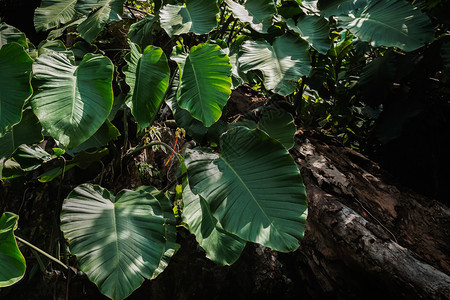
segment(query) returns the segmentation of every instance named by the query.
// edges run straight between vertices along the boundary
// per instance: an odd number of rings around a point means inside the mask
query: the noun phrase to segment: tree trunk
[[[312,132],[305,132],[296,136],[296,144],[293,154],[296,158],[305,182],[308,198],[309,212],[305,237],[298,252],[293,254],[301,261],[302,266],[311,270],[297,270],[308,283],[309,294],[315,297],[324,296],[339,298],[376,298],[389,296],[414,299],[450,299],[450,281],[449,240],[450,210],[439,202],[431,200],[407,190],[400,190],[391,183],[391,179],[377,165],[360,154]]]

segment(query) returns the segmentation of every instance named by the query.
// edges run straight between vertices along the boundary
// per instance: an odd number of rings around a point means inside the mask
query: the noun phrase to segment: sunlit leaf
[[[93,135],[105,121],[111,109],[113,100],[112,84],[113,66],[111,62],[106,56],[87,54],[77,67],[65,53],[53,52],[38,57],[33,66],[35,92],[32,97],[31,104],[35,113],[46,131],[65,146],[70,149],[79,145]]]
[[[285,35],[277,37],[272,45],[264,41],[247,41],[242,44],[242,53],[239,59],[239,64],[242,71],[247,72],[251,70],[260,70],[264,77],[264,85],[267,89],[284,96],[293,93],[297,85],[298,80],[303,76],[309,76],[311,59],[308,50],[308,43],[299,38],[293,37],[289,35]]]
[[[126,77],[126,81],[130,88],[129,94],[132,102],[132,107],[131,111],[141,129],[148,127],[152,124],[155,117],[158,112],[169,83],[170,70],[168,64],[167,59],[161,48],[154,46],[147,46],[141,55],[139,46],[135,44],[131,43],[130,53],[125,58],[127,62],[127,66],[123,70]]]
[[[232,0],[224,0],[230,10],[232,11],[234,17],[238,19],[243,22],[249,23],[253,29],[259,32],[267,32],[267,30],[272,24],[272,17],[276,12],[274,4],[272,0],[247,0],[244,5],[239,4]]]
[[[206,127],[210,126],[220,118],[223,109],[231,93],[231,67],[228,56],[224,53],[218,45],[206,44],[201,44],[191,48],[190,52],[186,59],[182,72],[182,75],[177,97],[178,103],[180,107],[189,111],[192,116],[202,122]]]
[[[204,198],[208,204],[212,214],[219,222],[225,230],[245,240],[255,242],[282,252],[292,251],[298,248],[298,241],[304,233],[307,210],[305,189],[297,166],[285,148],[278,142],[260,130],[238,127],[228,131],[222,135],[220,145],[222,150],[220,154],[206,152],[200,149],[187,151],[185,160],[188,172],[189,184],[192,192]]]
[[[216,15],[219,11],[215,0],[186,0],[186,4],[178,4],[174,5],[168,4],[163,7],[160,11],[160,19],[161,27],[166,30],[169,36],[179,35],[190,32],[197,34],[205,34],[211,31],[215,27],[217,26],[217,22]]]
[[[145,278],[150,279],[160,266],[160,262],[167,249],[167,242],[174,243],[173,234],[168,234],[167,227],[174,227],[173,219],[167,217],[171,212],[170,205],[161,205],[160,200],[150,193],[143,190],[123,190],[115,196],[102,187],[88,184],[83,184],[74,189],[64,201],[61,214],[61,228],[65,236],[69,241],[71,253],[77,256],[80,268],[99,288],[102,293],[113,299],[124,299],[143,283]],[[166,197],[163,201],[169,201]]]
[[[36,31],[44,31],[61,25],[66,23],[70,21],[79,13],[75,10],[75,6],[78,0],[42,0],[40,6],[35,10],[34,17],[34,24]]]

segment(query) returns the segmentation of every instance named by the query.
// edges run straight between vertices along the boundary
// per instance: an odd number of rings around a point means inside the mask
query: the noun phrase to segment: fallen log
[[[374,163],[357,152],[341,146],[333,140],[312,132],[304,132],[296,136],[296,144],[293,154],[301,170],[307,190],[309,210],[305,236],[300,248],[302,265],[310,268],[314,278],[309,278],[308,282],[317,281],[312,292],[314,296],[327,296],[339,298],[376,298],[386,296],[402,298],[423,299],[450,299],[449,231],[450,217],[450,210],[439,202],[431,200],[407,190],[400,190],[391,183],[392,179]],[[304,271],[299,270],[299,275],[305,278]]]

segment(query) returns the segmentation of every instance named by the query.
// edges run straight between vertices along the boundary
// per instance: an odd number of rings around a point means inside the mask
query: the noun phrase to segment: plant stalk
[[[15,236],[16,239],[22,243],[26,245],[37,252],[43,255],[49,259],[57,263],[63,267],[68,270],[69,269],[67,265],[66,265],[62,262],[56,258],[54,257],[42,250],[32,244],[21,238],[17,236]]]

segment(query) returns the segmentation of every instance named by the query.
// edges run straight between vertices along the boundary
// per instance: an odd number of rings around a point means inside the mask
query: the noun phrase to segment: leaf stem
[[[63,267],[68,270],[69,269],[67,265],[66,265],[62,262],[56,258],[54,257],[42,250],[32,244],[21,238],[17,236],[15,236],[16,239],[22,243],[26,245],[37,252],[43,255],[49,259],[57,263]]]

